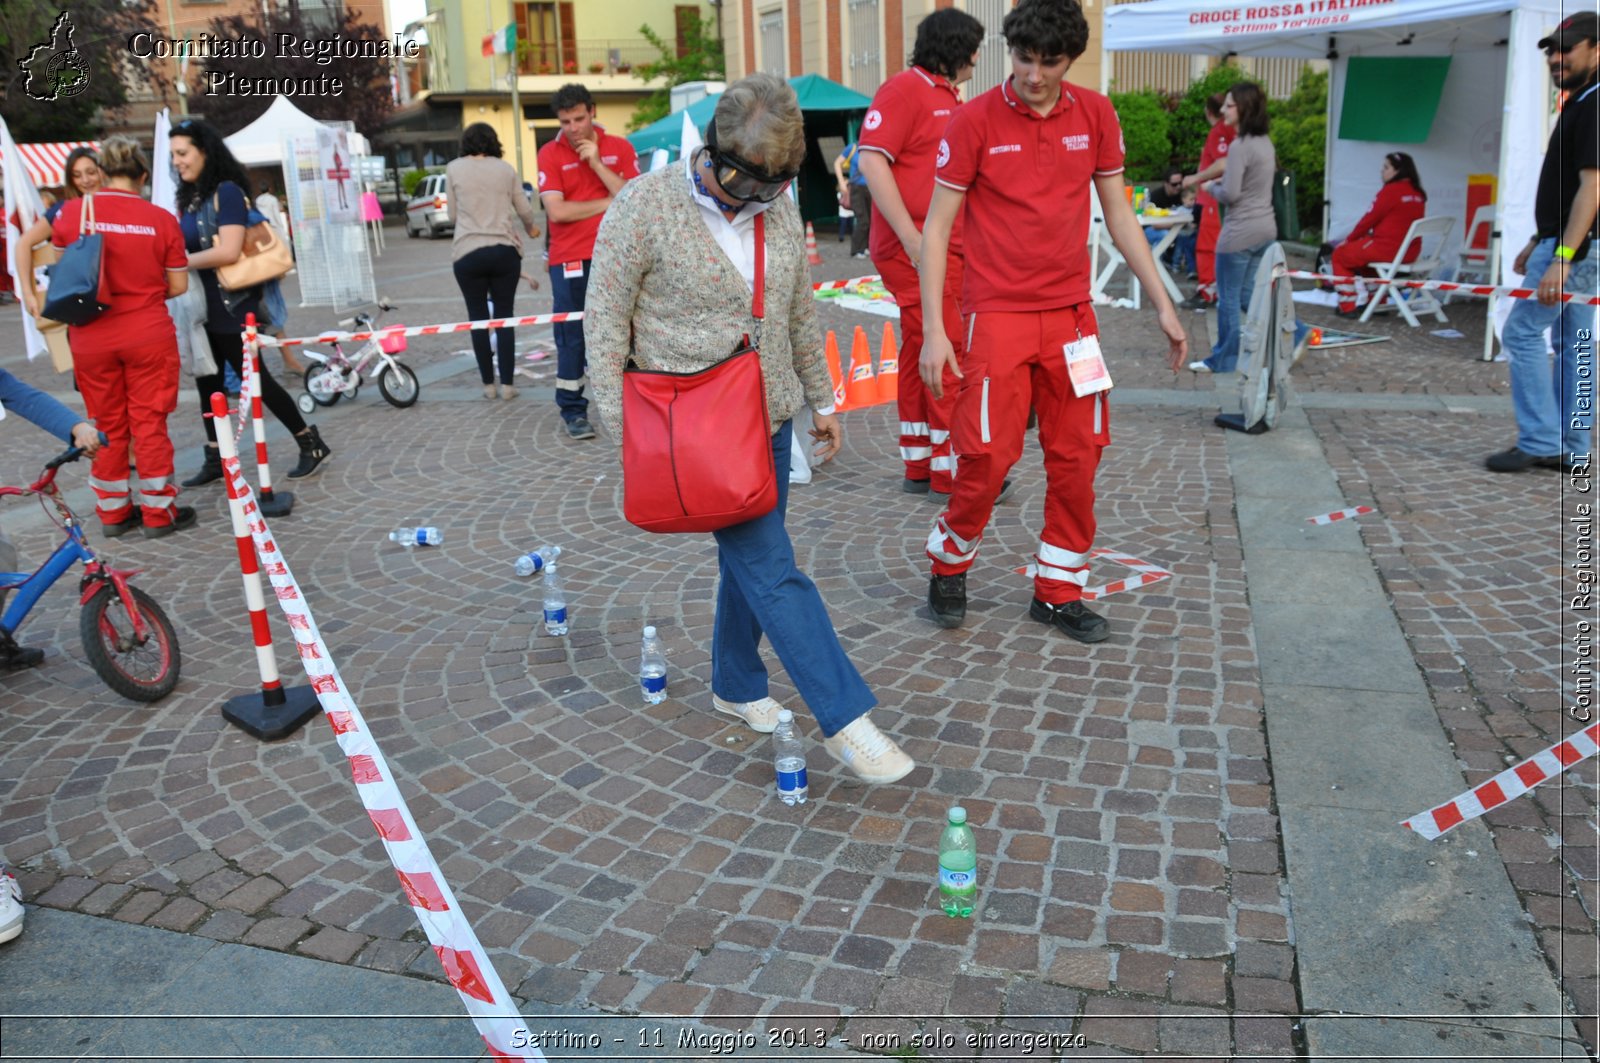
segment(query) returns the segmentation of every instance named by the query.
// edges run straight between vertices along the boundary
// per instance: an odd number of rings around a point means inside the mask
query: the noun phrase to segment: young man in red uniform
[[[1014,71],[1008,81],[971,101],[952,119],[939,150],[934,194],[923,229],[922,300],[927,330],[919,368],[933,396],[941,396],[947,372],[960,379],[952,434],[960,468],[949,505],[930,531],[927,548],[932,565],[928,604],[943,627],[960,627],[966,609],[966,580],[1004,475],[1021,454],[1030,408],[1037,410],[1047,478],[1043,531],[1032,570],[1036,587],[1029,615],[1082,642],[1102,642],[1109,634],[1106,622],[1081,604],[1095,530],[1093,481],[1102,448],[1109,443],[1106,392],[1111,382],[1101,354],[1091,302],[1088,239],[1091,181],[1104,211],[1109,235],[1155,303],[1174,372],[1186,362],[1187,340],[1123,189],[1123,140],[1116,115],[1106,96],[1062,82],[1068,69],[1087,47],[1089,29],[1077,0],[1023,0],[1002,23]],[[964,206],[966,264],[961,306],[966,319],[966,354],[959,363],[940,314],[949,233]]]
[[[563,86],[553,97],[550,105],[561,125],[561,133],[538,151],[537,187],[549,224],[549,265],[554,313],[583,311],[590,261],[603,214],[627,180],[639,175],[636,154],[628,140],[608,134],[594,122],[595,104],[586,86],[574,83]],[[588,402],[583,392],[586,381],[586,355],[581,321],[553,325],[557,351],[556,402],[571,439],[592,439],[596,434],[588,419]]]
[[[1184,178],[1184,187],[1197,189],[1196,203],[1200,210],[1196,247],[1196,269],[1199,286],[1194,296],[1184,304],[1190,308],[1201,309],[1215,304],[1217,297],[1216,282],[1215,249],[1221,226],[1219,205],[1213,196],[1203,190],[1206,183],[1222,176],[1229,145],[1236,132],[1234,127],[1221,120],[1222,94],[1218,93],[1207,99],[1205,106],[1206,119],[1212,124],[1201,154],[1199,172]]]
[[[952,386],[941,400],[932,400],[919,374],[908,370],[918,364],[924,338],[918,272],[922,250],[922,228],[933,192],[935,161],[945,128],[961,103],[956,87],[971,78],[984,31],[981,22],[964,12],[949,7],[932,13],[919,24],[909,69],[887,80],[875,95],[860,136],[860,166],[870,189],[873,215],[870,247],[875,266],[900,308],[902,336],[899,360],[908,369],[898,375],[899,446],[904,468],[903,488],[907,493],[949,495],[954,468],[949,432],[955,396]],[[961,227],[958,220],[951,237],[947,259],[942,311],[946,335],[961,336],[959,301],[962,279]]]

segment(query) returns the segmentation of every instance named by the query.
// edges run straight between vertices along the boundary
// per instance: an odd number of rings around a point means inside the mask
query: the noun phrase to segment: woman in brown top
[[[514,168],[501,159],[502,149],[494,129],[486,123],[474,123],[464,130],[461,146],[462,156],[447,165],[448,215],[454,224],[453,269],[471,320],[512,317],[515,292],[521,276],[522,246],[513,215],[530,238],[540,236],[532,208]],[[496,329],[500,399],[514,399],[515,331],[511,328]],[[487,330],[474,330],[471,335],[486,399],[496,398],[495,363]]]

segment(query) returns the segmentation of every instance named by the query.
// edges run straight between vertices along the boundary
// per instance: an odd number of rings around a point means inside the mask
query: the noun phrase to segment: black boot
[[[222,478],[224,474],[219,448],[209,445],[204,448],[204,458],[202,467],[196,475],[182,482],[183,487],[197,487],[213,482]]]
[[[310,425],[305,432],[294,437],[300,449],[300,458],[298,464],[287,475],[290,480],[305,478],[315,472],[322,462],[331,456],[331,449],[321,438],[317,428]]]

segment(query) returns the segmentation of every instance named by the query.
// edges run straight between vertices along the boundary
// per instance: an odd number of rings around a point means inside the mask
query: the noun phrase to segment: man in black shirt
[[[1516,257],[1513,268],[1524,275],[1524,287],[1537,287],[1537,300],[1518,300],[1505,323],[1501,340],[1510,362],[1510,377],[1518,434],[1516,445],[1485,460],[1489,470],[1517,473],[1531,467],[1569,469],[1590,464],[1595,410],[1594,341],[1596,306],[1558,301],[1563,291],[1585,299],[1600,294],[1596,223],[1600,209],[1600,21],[1594,11],[1571,15],[1538,44],[1546,53],[1553,82],[1567,97],[1550,139],[1537,186],[1535,206],[1536,234]],[[1558,353],[1553,370],[1547,333],[1553,328]]]

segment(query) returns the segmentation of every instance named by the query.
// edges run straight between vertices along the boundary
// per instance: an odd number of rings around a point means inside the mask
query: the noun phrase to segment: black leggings
[[[513,302],[520,279],[522,255],[511,245],[500,244],[471,251],[453,263],[454,274],[464,298],[469,319],[510,318],[513,314]],[[500,383],[512,385],[515,366],[515,331],[511,328],[495,329],[497,351],[492,353],[488,330],[474,330],[470,335],[483,384],[493,384],[497,353]]]
[[[271,376],[262,359],[258,359],[260,392],[264,404],[283,425],[297,435],[306,428],[306,423],[289,393]],[[243,337],[240,331],[219,331],[206,330],[214,360],[229,365],[243,378]],[[210,413],[210,398],[213,393],[225,391],[224,375],[219,373],[195,377],[202,415]],[[203,416],[204,429],[208,440],[213,445],[216,441],[216,430],[213,418]]]

